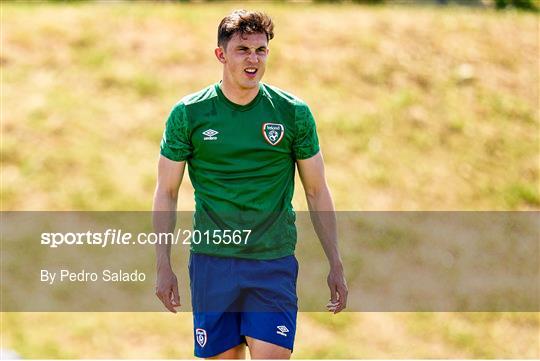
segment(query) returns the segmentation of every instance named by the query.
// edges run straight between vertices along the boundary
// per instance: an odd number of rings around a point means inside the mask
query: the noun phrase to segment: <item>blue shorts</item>
[[[209,357],[214,356],[245,342],[245,336],[251,337],[293,350],[296,327],[297,307],[296,283],[298,274],[298,263],[294,255],[271,260],[260,260],[220,257],[191,253],[189,264],[190,283],[194,320],[195,357]]]

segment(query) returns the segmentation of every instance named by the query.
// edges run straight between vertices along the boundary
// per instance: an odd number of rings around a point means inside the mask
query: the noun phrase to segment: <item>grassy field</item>
[[[540,320],[537,314],[527,313],[349,313],[332,316],[322,313],[300,313],[295,348],[293,358],[461,358],[538,358],[538,331]],[[193,358],[192,318],[190,313],[169,314],[159,313],[126,314],[122,313],[5,313],[2,328],[4,346],[10,347],[26,358]]]
[[[264,81],[295,93],[309,103],[317,120],[329,183],[339,210],[540,210],[539,169],[538,14],[458,8],[279,5],[257,5],[274,16],[277,31]],[[224,14],[242,5],[226,4],[197,5],[151,4],[2,4],[2,97],[2,210],[149,210],[155,183],[158,147],[166,116],[178,99],[219,79],[221,70],[212,54],[217,24]],[[301,313],[294,358],[494,358],[540,358],[539,313],[347,313],[335,316],[316,313]],[[191,314],[3,313],[1,329],[2,346],[32,358],[188,358],[192,356]],[[187,179],[181,190],[180,209],[193,209],[192,189]],[[307,209],[300,187],[293,202],[297,210]]]

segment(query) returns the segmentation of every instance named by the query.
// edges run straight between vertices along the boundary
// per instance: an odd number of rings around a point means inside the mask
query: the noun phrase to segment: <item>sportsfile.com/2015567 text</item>
[[[145,245],[168,244],[181,244],[185,245],[196,244],[213,244],[217,245],[222,244],[246,245],[252,230],[232,230],[228,229],[224,230],[219,229],[200,231],[202,230],[179,229],[173,233],[137,233],[135,237],[132,233],[123,231],[120,229],[108,229],[103,232],[46,232],[41,234],[40,244],[53,248],[57,248],[62,245],[90,245],[104,247],[112,245]]]

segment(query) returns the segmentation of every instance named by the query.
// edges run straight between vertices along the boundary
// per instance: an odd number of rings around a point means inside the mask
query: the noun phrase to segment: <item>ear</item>
[[[216,47],[214,51],[215,55],[219,62],[220,62],[223,64],[225,64],[226,61],[223,48],[221,47]]]

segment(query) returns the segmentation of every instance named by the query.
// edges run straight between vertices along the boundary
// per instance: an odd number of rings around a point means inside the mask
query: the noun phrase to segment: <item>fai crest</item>
[[[284,135],[284,127],[282,124],[272,123],[264,123],[262,129],[263,135],[266,141],[270,144],[274,146],[278,144],[282,139]]]
[[[198,344],[202,347],[204,347],[207,341],[207,335],[205,330],[200,328],[197,328],[196,331],[196,340]]]

